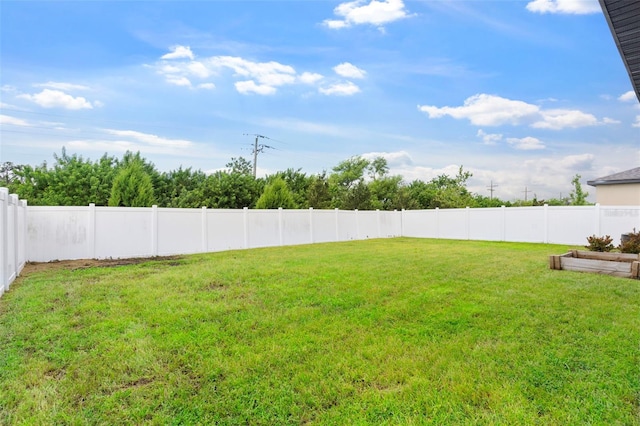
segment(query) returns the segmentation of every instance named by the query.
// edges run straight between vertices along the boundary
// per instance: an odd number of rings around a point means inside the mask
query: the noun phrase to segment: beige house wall
[[[640,205],[640,183],[634,183],[632,184],[598,185],[596,188],[596,202],[602,205]]]

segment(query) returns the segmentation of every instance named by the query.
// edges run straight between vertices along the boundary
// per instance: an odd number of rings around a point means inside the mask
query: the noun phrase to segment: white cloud
[[[83,97],[75,97],[58,90],[45,89],[41,92],[33,95],[25,94],[18,95],[19,98],[26,99],[37,104],[42,107],[47,108],[54,108],[58,107],[72,110],[85,109],[92,109],[93,105]]]
[[[236,90],[242,94],[246,94],[253,93],[263,95],[271,95],[276,93],[276,88],[268,85],[264,85],[256,84],[252,79],[247,81],[240,81],[235,83]]]
[[[191,82],[188,78],[179,76],[166,76],[166,81],[171,84],[179,86],[187,87],[191,87],[192,86]]]
[[[76,90],[85,91],[91,89],[87,86],[62,82],[53,82],[49,82],[36,84],[32,85],[35,87],[41,87],[60,90],[63,91],[72,91]]]
[[[197,61],[193,61],[187,65],[188,70],[194,75],[200,78],[207,78],[213,73],[202,63]]]
[[[322,74],[308,72],[304,72],[298,77],[301,82],[305,84],[314,84],[324,78]]]
[[[636,120],[632,125],[632,127],[636,127],[640,128],[640,115],[638,115],[637,117],[636,115]]]
[[[347,82],[345,83],[337,83],[330,86],[326,88],[320,88],[319,92],[325,95],[331,95],[348,96],[353,95],[360,92],[360,88],[352,82]]]
[[[293,66],[274,61],[258,62],[235,56],[214,56],[206,58],[200,58],[196,61],[182,49],[175,48],[176,55],[170,54],[173,61],[160,60],[151,67],[170,84],[190,88],[197,88],[212,89],[216,87],[214,83],[209,81],[211,76],[220,74],[225,70],[233,71],[234,86],[239,93],[244,94],[274,95],[281,86],[301,84],[316,86],[322,81],[326,82],[320,92],[326,94],[333,94],[350,95],[360,91],[359,87],[350,82],[342,83],[335,81],[326,81],[322,74],[306,71],[299,74]],[[338,75],[353,78],[362,78],[366,75],[366,71],[346,62],[333,67]]]
[[[268,118],[260,120],[256,123],[261,126],[265,126],[274,128],[285,129],[289,131],[297,131],[312,134],[319,134],[342,137],[345,138],[350,138],[359,133],[361,133],[360,129],[353,129],[325,123],[300,120],[296,118],[279,118]]]
[[[7,125],[24,126],[28,126],[29,124],[27,121],[14,117],[0,114],[0,124]]]
[[[485,132],[481,129],[479,129],[476,136],[480,137],[485,145],[495,145],[503,139],[503,135],[501,134],[489,134]]]
[[[120,137],[132,139],[150,146],[180,148],[188,148],[193,145],[192,141],[176,139],[168,139],[154,135],[131,130],[103,129],[109,134]]]
[[[361,155],[364,159],[371,160],[376,158],[381,157],[387,160],[387,165],[391,168],[395,168],[405,166],[410,166],[414,163],[409,153],[405,151],[397,151],[395,152],[375,152],[365,153]]]
[[[334,10],[334,14],[342,19],[327,19],[322,23],[330,29],[337,29],[349,27],[353,25],[360,25],[367,24],[375,26],[382,30],[384,25],[389,23],[409,17],[409,15],[402,0],[373,0],[366,4],[364,0],[357,0],[349,2],[341,3]]]
[[[627,92],[626,92],[618,97],[618,100],[624,102],[633,102],[637,101],[636,93],[632,90],[631,90]]]
[[[604,117],[602,121],[603,124],[620,124],[621,122],[621,121],[607,117]]]
[[[532,127],[538,128],[558,130],[566,128],[575,128],[591,126],[600,124],[594,115],[575,110],[554,109],[550,110],[541,111],[542,118],[543,119],[532,124]]]
[[[9,85],[4,85],[0,86],[0,91],[3,92],[11,93],[15,93],[17,92],[17,88],[15,86]]]
[[[570,172],[568,173],[573,176],[576,172],[592,170],[596,156],[590,153],[586,153],[582,154],[576,154],[558,158],[545,158],[525,161],[524,166],[535,174],[540,176],[557,174]]]
[[[339,75],[343,77],[360,79],[365,77],[366,71],[363,70],[348,62],[344,62],[334,67],[333,70]]]
[[[544,149],[545,145],[538,139],[533,137],[526,137],[522,138],[508,138],[506,139],[509,144],[513,145],[516,149],[521,150],[537,150]]]
[[[217,67],[224,67],[232,69],[238,76],[246,77],[254,79],[262,85],[277,86],[295,83],[296,70],[291,66],[282,64],[274,61],[266,62],[254,62],[239,57],[223,56],[218,56],[210,59],[210,63]]]
[[[589,14],[601,12],[601,9],[598,0],[533,0],[528,3],[526,7],[529,11],[537,13],[570,14]]]
[[[505,124],[519,124],[528,119],[535,116],[539,113],[539,107],[522,101],[516,101],[493,95],[481,94],[477,94],[466,99],[463,106],[457,107],[418,106],[419,110],[428,114],[430,118],[440,118],[448,115],[457,119],[469,119],[472,124],[480,126],[497,126]]]
[[[170,48],[171,52],[166,54],[161,57],[163,59],[176,59],[187,58],[192,60],[194,59],[194,55],[191,50],[189,46],[176,45]]]
[[[595,116],[578,110],[558,109],[543,110],[538,106],[521,101],[508,99],[493,95],[478,94],[465,99],[463,106],[455,107],[418,106],[419,110],[428,114],[431,119],[450,116],[456,119],[467,119],[473,124],[479,126],[498,126],[508,124],[515,125],[528,124],[532,127],[536,128],[558,130],[566,128],[575,128],[607,124],[613,124],[610,120],[599,121]]]

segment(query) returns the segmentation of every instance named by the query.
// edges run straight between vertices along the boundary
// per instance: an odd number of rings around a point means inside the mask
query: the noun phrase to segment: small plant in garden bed
[[[627,238],[618,246],[619,250],[623,253],[629,253],[640,254],[640,232],[635,232],[635,228],[633,232],[626,234]]]
[[[589,251],[602,252],[610,252],[614,247],[612,243],[613,239],[608,235],[601,237],[597,237],[595,234],[587,238],[589,245],[585,246]]]

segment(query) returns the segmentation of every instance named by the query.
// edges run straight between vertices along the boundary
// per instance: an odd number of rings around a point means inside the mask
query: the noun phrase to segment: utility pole
[[[486,188],[490,190],[490,199],[494,198],[493,197],[494,188],[498,187],[498,185],[494,185],[491,179],[490,186]]]
[[[529,192],[533,192],[530,190],[529,191],[527,187],[525,187],[525,191],[523,191],[525,195],[525,201],[524,199],[525,203],[527,201],[527,197]]]
[[[257,168],[257,159],[258,153],[263,152],[265,148],[274,149],[274,147],[263,144],[258,144],[258,138],[271,139],[266,136],[258,134],[245,134],[243,135],[251,135],[255,136],[255,140],[253,152],[253,177],[256,178]]]

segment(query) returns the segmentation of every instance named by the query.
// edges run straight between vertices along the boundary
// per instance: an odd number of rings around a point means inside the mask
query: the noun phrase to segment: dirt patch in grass
[[[27,262],[23,270],[20,275],[25,276],[35,273],[51,271],[63,269],[74,270],[102,267],[103,268],[138,264],[151,261],[167,261],[170,266],[177,266],[182,264],[179,260],[183,257],[179,256],[156,256],[158,257],[142,258],[110,259],[99,260],[95,259],[65,260],[63,261],[37,262]]]

